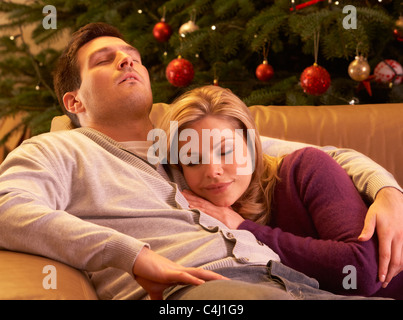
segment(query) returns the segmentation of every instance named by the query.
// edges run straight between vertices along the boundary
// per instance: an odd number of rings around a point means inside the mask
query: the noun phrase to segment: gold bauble
[[[351,78],[356,81],[362,81],[366,80],[369,76],[371,70],[366,58],[360,55],[361,56],[356,56],[354,61],[351,62],[348,68],[348,73]]]

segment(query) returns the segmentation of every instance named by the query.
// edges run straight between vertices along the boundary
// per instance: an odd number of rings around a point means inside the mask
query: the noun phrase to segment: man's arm
[[[393,277],[403,270],[403,213],[403,193],[392,187],[385,187],[378,192],[375,200],[369,209],[365,220],[365,224],[359,239],[361,241],[368,241],[373,235],[376,227],[379,240],[379,270],[378,272],[380,281],[383,282],[383,287],[386,287]]]
[[[163,257],[150,250],[148,244],[113,229],[89,222],[69,213],[70,204],[78,201],[74,196],[75,184],[81,182],[71,178],[69,174],[60,174],[67,167],[76,165],[74,160],[69,159],[63,169],[54,155],[47,154],[48,151],[26,143],[13,152],[0,167],[0,249],[5,249],[41,255],[60,261],[78,269],[89,271],[97,271],[107,267],[114,267],[125,271],[134,277],[137,282],[148,292],[153,299],[161,298],[163,290],[170,286],[177,284],[187,284],[196,285],[201,284],[208,280],[221,279],[227,279],[213,272],[199,268],[186,268]],[[91,201],[87,201],[83,206],[91,206]],[[60,157],[62,163],[66,158],[66,154]]]
[[[391,173],[368,157],[352,149],[341,149],[327,146],[320,148],[327,153],[339,163],[351,178],[358,191],[372,201],[375,201],[377,194],[382,188],[391,187],[403,192],[403,190],[397,182]]]
[[[109,266],[118,268],[131,272],[136,255],[146,244],[112,229],[91,223],[69,213],[67,208],[71,200],[71,193],[78,181],[71,181],[66,177],[61,175],[61,168],[57,161],[51,161],[44,150],[29,144],[25,144],[8,156],[0,167],[0,248],[45,256],[68,264],[76,268],[91,271],[99,270]]]

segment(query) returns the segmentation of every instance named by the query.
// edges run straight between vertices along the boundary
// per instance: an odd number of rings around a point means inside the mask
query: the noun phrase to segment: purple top
[[[265,243],[280,256],[282,263],[318,280],[320,284],[321,289],[345,295],[379,296],[403,299],[403,272],[394,278],[385,290],[381,288],[381,284],[378,280],[378,243],[376,237],[366,242],[361,242],[357,239],[362,230],[368,208],[355,188],[351,180],[343,169],[327,154],[314,148],[305,148],[286,156],[279,171],[280,182],[276,186],[274,198],[272,218],[268,226],[260,225],[246,219],[238,229],[250,230],[260,241]],[[357,277],[351,269],[342,270],[349,265],[355,267]],[[356,283],[356,289],[350,287]]]

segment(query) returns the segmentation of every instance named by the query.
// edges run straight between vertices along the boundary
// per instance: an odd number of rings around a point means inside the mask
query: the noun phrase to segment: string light
[[[349,101],[350,106],[351,105],[355,105],[360,103],[359,102],[358,98],[354,97]]]
[[[12,41],[13,41],[22,35],[20,34],[16,34],[18,35],[12,35],[8,38]]]

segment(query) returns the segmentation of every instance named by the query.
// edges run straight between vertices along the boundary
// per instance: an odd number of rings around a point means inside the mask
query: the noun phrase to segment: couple
[[[61,104],[78,129],[45,134],[28,140],[10,154],[0,167],[0,248],[42,255],[87,271],[100,299],[141,299],[149,297],[171,299],[340,299],[349,298],[320,290],[317,281],[281,263],[281,256],[288,264],[292,255],[285,252],[287,247],[280,247],[279,242],[284,238],[295,247],[300,246],[303,253],[316,244],[312,239],[299,235],[303,240],[287,234],[279,228],[283,224],[280,205],[281,187],[291,188],[286,170],[297,171],[304,158],[318,155],[310,149],[284,158],[275,177],[268,177],[268,181],[276,182],[271,207],[263,201],[237,201],[232,207],[249,219],[230,227],[212,216],[215,209],[214,203],[203,202],[202,206],[211,205],[205,212],[190,208],[189,204],[199,206],[200,198],[189,198],[189,203],[180,191],[187,187],[185,170],[199,167],[180,168],[183,172],[168,165],[153,165],[147,161],[147,133],[153,128],[148,116],[152,106],[152,96],[148,71],[142,64],[139,52],[125,41],[117,29],[102,23],[87,25],[74,34],[55,71],[55,89]],[[379,269],[381,281],[391,286],[396,279],[390,280],[400,272],[402,243],[398,236],[401,229],[402,192],[396,182],[370,160],[362,157],[361,161],[367,164],[368,181],[361,181],[363,186],[378,186],[373,204],[368,212],[370,226],[377,226],[382,254]],[[265,208],[272,210],[268,226],[260,223],[260,218],[266,219]],[[225,208],[226,215],[232,222],[237,215]],[[250,185],[259,183],[257,174],[250,176]],[[301,212],[298,217],[307,226],[307,217]],[[372,240],[364,244],[375,254]],[[246,208],[253,202],[260,207],[255,210]],[[261,218],[250,215],[262,211]],[[230,203],[219,203],[219,206],[229,207]],[[262,166],[263,162],[256,165],[255,172]],[[371,231],[365,231],[366,237],[371,237]],[[246,182],[242,188],[250,188]]]

